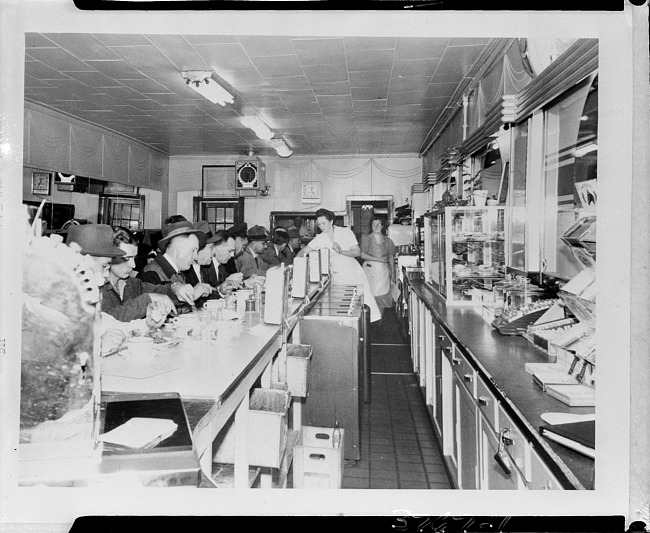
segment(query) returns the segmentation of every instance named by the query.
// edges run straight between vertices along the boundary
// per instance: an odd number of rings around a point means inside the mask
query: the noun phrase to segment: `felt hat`
[[[239,236],[242,237],[247,237],[247,233],[248,227],[246,222],[241,222],[243,223],[238,223],[233,225],[232,227],[228,229],[229,234],[233,237]]]
[[[269,241],[269,235],[267,231],[263,226],[255,225],[248,230],[247,235],[249,241]]]
[[[289,239],[300,238],[300,233],[298,229],[296,228],[289,228],[287,232],[289,237]]]
[[[66,242],[68,245],[73,242],[80,246],[82,254],[98,257],[108,257],[112,258],[124,256],[125,252],[114,245],[113,236],[113,231],[111,226],[102,224],[87,224],[85,225],[71,225],[68,229],[68,234]]]
[[[169,243],[174,237],[193,234],[196,235],[199,241],[199,248],[203,248],[205,246],[206,238],[205,234],[201,231],[194,228],[191,222],[185,220],[162,225],[162,238],[159,240],[158,245],[159,249],[164,253]]]
[[[222,236],[219,234],[213,233],[207,221],[203,220],[194,223],[193,228],[199,230],[204,233],[205,237],[205,243],[207,244],[220,242],[222,240]]]

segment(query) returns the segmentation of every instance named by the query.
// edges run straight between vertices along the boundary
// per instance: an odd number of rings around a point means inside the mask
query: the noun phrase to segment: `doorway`
[[[370,221],[374,216],[383,219],[388,226],[393,219],[394,205],[394,199],[392,195],[384,196],[350,196],[346,197],[348,220],[349,225],[359,242],[361,241],[361,236],[370,232]]]

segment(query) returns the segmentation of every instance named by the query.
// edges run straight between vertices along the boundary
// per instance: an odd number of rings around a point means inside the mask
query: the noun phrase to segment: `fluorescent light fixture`
[[[271,139],[270,142],[271,146],[276,150],[277,154],[281,157],[287,157],[291,156],[293,152],[288,146],[283,139],[280,138],[276,139]]]
[[[241,119],[241,123],[246,127],[252,130],[256,134],[258,138],[265,140],[273,139],[274,133],[268,125],[262,121],[259,117],[255,116],[246,116]]]
[[[207,99],[212,102],[223,106],[227,103],[233,104],[235,98],[213,79],[211,71],[184,71],[181,73],[188,86]]]

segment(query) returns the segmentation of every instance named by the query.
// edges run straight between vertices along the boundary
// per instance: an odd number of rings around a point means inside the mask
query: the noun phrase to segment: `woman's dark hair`
[[[322,217],[320,216],[327,218],[328,220],[333,222],[335,220],[335,216],[333,212],[329,210],[322,208],[321,208],[316,211],[315,216],[317,218]]]
[[[372,226],[375,221],[380,221],[382,226],[382,231],[381,229],[382,234],[386,235],[387,231],[387,221],[380,217],[374,216],[370,219],[369,224],[369,234],[373,233]]]
[[[134,234],[127,228],[122,226],[113,226],[114,245],[118,246],[122,243],[138,246],[138,240]]]

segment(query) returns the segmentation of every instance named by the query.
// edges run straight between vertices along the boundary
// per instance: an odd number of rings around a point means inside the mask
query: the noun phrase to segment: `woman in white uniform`
[[[388,308],[392,306],[391,286],[395,279],[394,268],[394,262],[395,246],[393,242],[386,234],[386,224],[384,219],[373,217],[370,222],[371,232],[361,238],[361,257],[364,261],[363,268],[370,284],[372,292],[380,308]]]
[[[368,279],[356,258],[360,256],[361,251],[354,233],[348,228],[333,225],[335,217],[333,212],[322,208],[316,211],[317,222],[321,232],[306,246],[299,252],[298,256],[306,255],[311,251],[325,248],[330,249],[330,268],[333,285],[364,285],[364,303],[369,306],[371,323],[381,319],[381,313],[371,289]]]

